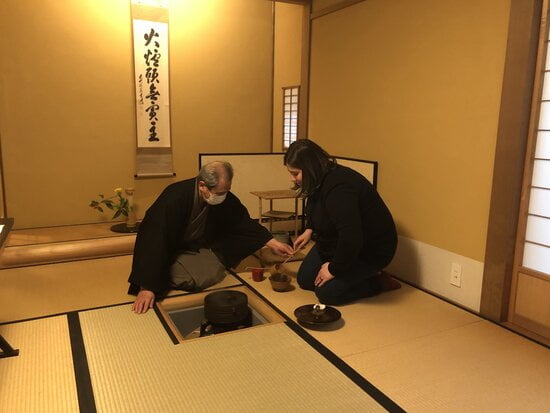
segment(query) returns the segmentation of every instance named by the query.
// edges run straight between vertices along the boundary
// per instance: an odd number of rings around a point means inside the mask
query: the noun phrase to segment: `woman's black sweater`
[[[330,262],[329,270],[335,277],[346,276],[346,272],[358,260],[366,262],[375,269],[382,269],[390,263],[395,253],[397,245],[397,235],[395,225],[391,213],[374,187],[364,176],[347,167],[336,165],[324,177],[319,188],[307,199],[306,213],[307,221],[306,228],[312,228],[322,259]]]

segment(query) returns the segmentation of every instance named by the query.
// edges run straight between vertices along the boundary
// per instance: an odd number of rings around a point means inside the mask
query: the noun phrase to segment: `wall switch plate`
[[[456,263],[452,263],[451,268],[451,276],[450,283],[455,286],[460,287],[461,285],[462,267],[460,264]]]

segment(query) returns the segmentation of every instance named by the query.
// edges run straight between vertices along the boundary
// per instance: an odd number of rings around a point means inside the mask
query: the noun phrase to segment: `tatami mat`
[[[361,300],[349,305],[339,306],[343,321],[334,327],[345,327],[346,334],[342,334],[340,330],[311,330],[310,333],[338,355],[342,357],[447,330],[479,321],[478,317],[407,285],[403,284],[401,289],[388,292],[375,297]],[[300,289],[295,279],[292,280],[293,290],[286,292],[273,292],[268,278],[260,282],[253,281],[250,273],[239,273],[240,276],[262,295],[284,312],[295,321],[294,310],[301,305],[318,303],[314,292]]]
[[[131,268],[131,256],[122,256],[105,259],[98,259],[0,270],[0,301],[3,306],[0,316],[0,322],[36,317],[81,309],[130,301],[131,297],[126,294],[128,287],[127,279]]]
[[[354,412],[385,411],[381,406],[284,324],[267,325],[174,345],[164,331],[153,311],[141,316],[134,315],[126,305],[80,313],[81,322],[98,412],[132,412],[136,411],[161,412],[203,411],[252,412],[283,411]]]
[[[535,412],[550,411],[549,374],[549,350],[461,309],[407,285],[400,289],[339,308],[344,319],[331,331],[306,330],[407,411],[508,411]],[[275,347],[281,332],[272,330],[274,338],[246,336],[251,344],[220,342],[211,347],[209,358],[198,368],[193,356],[201,353],[202,344],[218,338],[207,338],[175,346],[162,330],[162,345],[142,330],[150,323],[158,330],[157,316],[152,312],[137,317],[126,305],[87,312],[86,318],[96,311],[106,311],[98,324],[100,338],[87,337],[98,347],[107,344],[99,353],[107,363],[104,370],[94,367],[101,380],[112,380],[113,370],[122,369],[127,380],[141,391],[128,390],[133,397],[126,403],[137,411],[147,411],[145,394],[166,411],[172,411],[190,399],[198,403],[198,399],[205,398],[212,411],[227,410],[223,407],[241,399],[254,404],[256,383],[270,383],[269,392],[282,400],[287,393],[291,399],[297,394],[278,380],[278,364],[262,375],[253,372],[246,381],[230,386],[232,394],[218,406],[209,405],[208,391],[200,389],[191,394],[174,379],[163,378],[160,372],[177,365],[178,374],[202,388],[217,389],[227,376],[225,369],[211,381],[201,369],[208,371],[235,360],[230,369],[254,370],[249,366],[262,365],[256,354],[269,357],[291,354],[284,346]],[[126,294],[131,257],[127,256],[0,271],[0,323],[63,312],[131,302],[134,298]],[[19,357],[0,359],[0,411],[77,411],[74,376],[68,342],[66,316],[1,325],[0,331],[14,347],[22,350]],[[299,289],[293,279],[294,290],[282,293],[273,292],[267,279],[259,283],[252,281],[250,273],[241,273],[242,278],[294,320],[295,307],[317,301],[313,293]],[[121,411],[120,396],[116,387],[97,389],[104,411]],[[119,311],[132,321],[126,326],[112,327],[109,310]],[[148,360],[148,346],[166,348],[166,356],[159,360]],[[111,341],[103,332],[103,324],[123,331],[122,336]],[[286,367],[287,360],[303,370],[301,360],[285,356],[280,364]],[[150,395],[149,384],[158,382],[164,387],[158,394]],[[230,276],[214,288],[238,284],[238,280]],[[275,411],[291,410],[283,402],[283,406],[269,405]],[[129,353],[119,357],[120,347]],[[126,342],[138,343],[139,350]],[[35,354],[38,348],[47,356]]]
[[[10,344],[13,348],[21,350],[18,356],[0,359],[0,412],[12,413],[21,412],[50,412],[54,413],[65,412],[78,412],[78,404],[73,363],[66,315],[7,325],[0,326],[0,333]]]
[[[307,330],[311,334],[385,394],[407,411],[482,412],[486,411],[529,412],[550,411],[550,352],[545,348],[503,328],[417,289],[404,284],[401,289],[392,291],[338,308],[344,321],[334,331]],[[292,291],[281,293],[272,290],[268,280],[254,282],[248,272],[240,276],[261,294],[292,318],[294,309],[300,305],[317,302],[314,293],[296,288]]]
[[[550,411],[550,352],[545,348],[485,320],[402,343],[362,353],[345,359],[353,368],[368,375],[371,382],[410,412],[546,412]]]
[[[128,286],[128,277],[131,269],[132,255],[115,257],[17,268],[0,270],[0,301],[2,308],[0,315],[0,323],[31,318],[132,301],[136,298],[127,294]],[[213,288],[217,288],[240,283],[233,276],[228,275],[223,281]],[[175,291],[170,294],[178,294],[182,291]]]

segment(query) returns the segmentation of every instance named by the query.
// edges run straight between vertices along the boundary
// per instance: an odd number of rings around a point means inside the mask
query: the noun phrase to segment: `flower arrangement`
[[[122,188],[114,188],[115,195],[107,198],[103,194],[99,194],[100,200],[92,200],[89,206],[103,213],[104,212],[103,205],[109,209],[114,211],[113,220],[117,218],[121,215],[128,217],[129,213],[133,211],[133,207],[130,203],[128,198],[124,197],[122,194]],[[126,192],[129,196],[130,194],[127,189]]]

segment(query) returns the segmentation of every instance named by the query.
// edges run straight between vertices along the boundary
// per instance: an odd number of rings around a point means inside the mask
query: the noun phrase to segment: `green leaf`
[[[121,210],[117,210],[113,216],[112,219],[115,219],[120,216],[121,212]]]
[[[97,209],[101,212],[103,212],[103,209],[99,206],[97,206]]]

